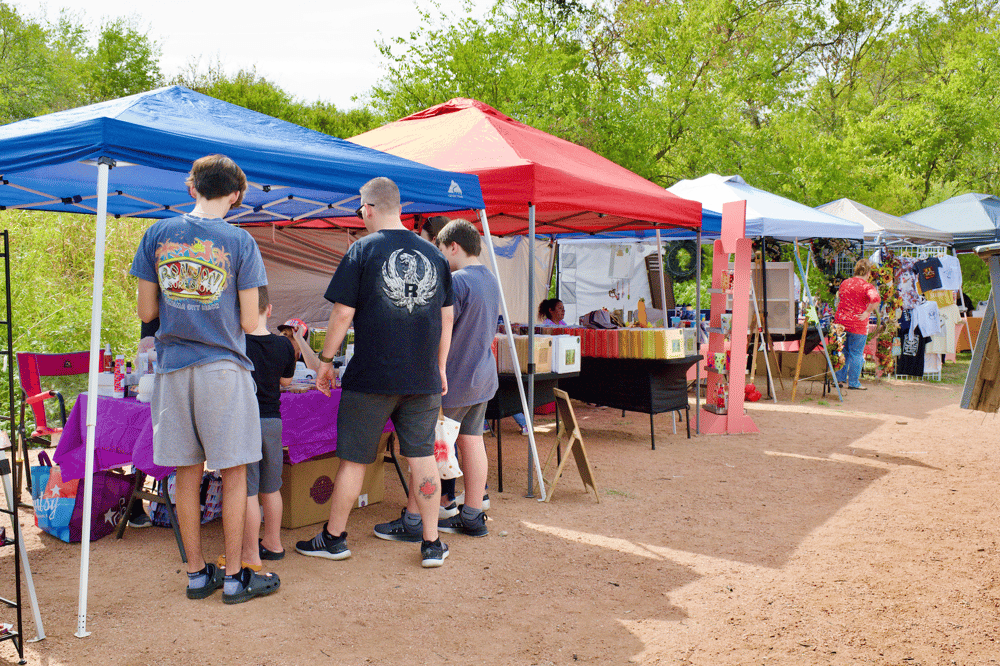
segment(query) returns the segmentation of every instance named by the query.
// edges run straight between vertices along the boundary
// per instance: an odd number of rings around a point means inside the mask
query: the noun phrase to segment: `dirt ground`
[[[87,626],[93,635],[76,639],[80,548],[39,533],[28,510],[21,513],[47,639],[25,645],[29,664],[434,664],[668,664],[709,666],[755,664],[992,664],[1000,662],[997,446],[998,418],[958,408],[962,386],[888,380],[864,392],[848,391],[842,404],[814,393],[749,406],[760,435],[684,437],[683,423],[673,435],[670,415],[656,416],[657,448],[650,450],[648,417],[574,403],[600,489],[600,502],[585,492],[575,469],[569,470],[548,504],[526,497],[526,439],[505,422],[504,491],[499,493],[495,468],[491,472],[490,536],[482,540],[447,534],[452,554],[441,569],[422,570],[416,545],[376,540],[372,526],[397,516],[404,498],[397,480],[387,469],[385,502],[354,511],[349,526],[350,560],[335,562],[294,554],[294,541],[314,536],[317,527],[283,531],[288,557],[272,564],[283,580],[278,594],[237,606],[224,606],[219,593],[202,602],[185,599],[183,571],[170,529],[132,530],[121,542],[109,537],[93,544]],[[205,531],[206,552],[221,553],[221,526],[213,522]],[[554,438],[551,421],[544,416],[537,435],[543,457]],[[0,663],[17,663],[11,642],[0,643]],[[10,548],[0,552],[0,575],[11,577]],[[25,634],[35,636],[30,611],[25,613]],[[496,439],[486,437],[493,463]]]

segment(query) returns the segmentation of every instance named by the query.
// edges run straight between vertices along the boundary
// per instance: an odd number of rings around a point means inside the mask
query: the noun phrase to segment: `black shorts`
[[[338,432],[336,454],[340,459],[367,465],[375,462],[380,439],[387,421],[391,418],[398,438],[400,455],[410,458],[434,456],[435,428],[441,401],[441,394],[395,395],[371,394],[347,390],[343,390],[338,411],[337,428]]]

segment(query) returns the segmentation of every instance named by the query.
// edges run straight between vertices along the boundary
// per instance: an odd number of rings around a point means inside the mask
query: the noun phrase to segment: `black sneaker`
[[[417,543],[423,541],[422,521],[416,528],[412,530],[405,525],[404,518],[406,511],[404,508],[401,513],[401,517],[391,522],[378,524],[374,528],[374,535],[379,538],[387,540]]]
[[[128,519],[128,526],[132,528],[147,528],[152,526],[152,522],[148,515],[144,513],[138,513],[138,514]]]
[[[460,511],[457,515],[443,520],[439,520],[438,527],[439,531],[450,533],[461,534],[473,537],[484,537],[488,535],[488,530],[486,526],[486,515],[483,511],[474,519],[470,521],[464,518]]]
[[[351,553],[346,544],[346,532],[341,533],[337,538],[327,535],[327,524],[325,523],[319,534],[311,540],[297,542],[296,551],[304,555],[336,560],[342,560],[350,557]]]
[[[421,547],[422,566],[426,568],[440,567],[449,554],[449,547],[438,538],[435,542],[422,540]]]

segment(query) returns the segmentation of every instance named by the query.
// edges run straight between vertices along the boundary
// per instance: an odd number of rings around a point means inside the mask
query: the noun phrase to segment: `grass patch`
[[[626,492],[614,489],[607,489],[604,491],[606,495],[620,497],[626,499],[630,499],[631,495]]]
[[[818,402],[817,400],[817,405],[824,406],[828,406],[829,404],[829,402],[825,400],[819,400]]]
[[[942,383],[946,384],[963,385],[971,362],[972,352],[962,352],[957,355],[956,361],[945,363],[942,368]]]

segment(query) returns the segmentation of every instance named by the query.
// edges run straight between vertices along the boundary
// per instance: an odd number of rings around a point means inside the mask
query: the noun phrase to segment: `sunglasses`
[[[365,206],[369,205],[374,206],[374,204],[370,202],[362,202],[360,206],[356,209],[355,214],[359,219],[364,220],[363,211]]]

